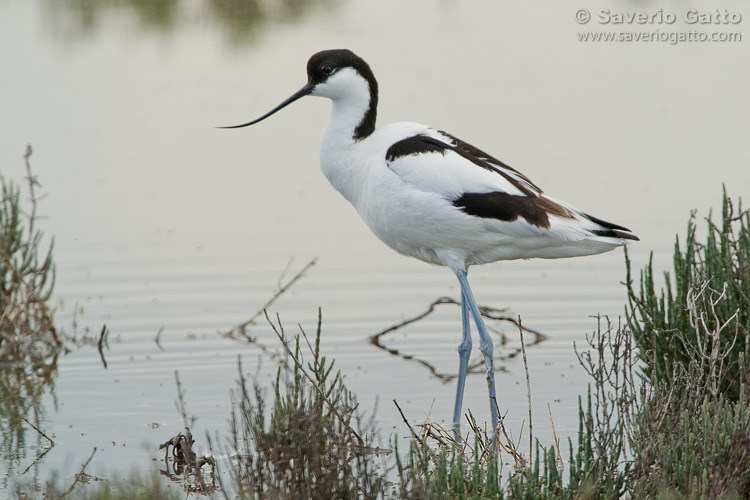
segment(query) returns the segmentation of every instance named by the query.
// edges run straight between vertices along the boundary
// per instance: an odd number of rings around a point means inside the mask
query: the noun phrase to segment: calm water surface
[[[41,450],[35,431],[27,428],[19,456],[5,458],[3,486],[43,480],[56,470],[67,485],[95,446],[98,450],[87,471],[99,475],[160,467],[158,445],[183,429],[173,372],[178,370],[200,445],[205,431],[226,436],[238,354],[247,371],[270,383],[275,366],[258,347],[234,342],[218,334],[253,315],[272,295],[291,259],[287,279],[314,257],[319,260],[309,273],[271,307],[290,332],[315,330],[319,306],[323,312],[323,345],[367,410],[379,400],[378,414],[384,445],[391,433],[408,434],[391,401],[396,398],[410,419],[449,422],[455,389],[420,365],[372,348],[367,337],[422,311],[439,296],[460,296],[452,273],[395,254],[376,239],[318,171],[316,147],[330,107],[326,100],[306,99],[257,127],[230,132],[212,127],[246,122],[271,108],[305,83],[304,63],[315,50],[348,47],[369,61],[381,85],[379,123],[412,119],[450,131],[522,170],[548,193],[597,216],[631,227],[643,240],[629,248],[636,270],[646,263],[652,250],[658,271],[669,268],[675,233],[683,233],[690,210],[719,209],[722,182],[734,198],[750,194],[749,103],[750,10],[740,1],[722,4],[746,17],[736,26],[607,26],[576,23],[577,8],[648,12],[661,8],[682,15],[687,8],[670,2],[504,5],[493,2],[292,2],[257,4],[252,14],[219,7],[209,0],[175,3],[6,0],[0,5],[0,168],[5,178],[22,179],[25,144],[34,144],[33,168],[48,195],[42,202],[43,230],[55,238],[57,324],[68,333],[97,335],[104,323],[111,330],[106,370],[94,349],[77,350],[61,358],[55,386],[42,401],[42,428],[57,444],[35,469],[20,475]],[[559,438],[576,437],[578,398],[589,382],[572,351],[596,326],[595,313],[617,318],[625,309],[623,253],[619,251],[583,259],[500,263],[471,270],[477,301],[521,315],[526,326],[544,332],[549,339],[529,349],[535,433],[543,442],[552,442],[547,405],[551,405]],[[440,374],[455,374],[460,333],[459,308],[443,305],[433,316],[385,338],[389,345],[431,363]],[[506,323],[507,345],[500,346],[499,397],[511,428],[518,430],[528,414],[522,360],[509,356],[519,347],[516,328]],[[738,43],[582,43],[576,34],[589,31],[739,31],[746,40]],[[488,418],[483,376],[469,377],[465,404],[481,419]],[[271,330],[261,322],[251,333],[276,350]]]

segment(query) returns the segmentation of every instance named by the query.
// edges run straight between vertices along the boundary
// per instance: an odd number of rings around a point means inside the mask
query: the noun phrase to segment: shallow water
[[[98,450],[87,471],[99,475],[160,467],[157,445],[182,430],[174,374],[178,370],[198,439],[207,431],[226,435],[238,354],[247,370],[270,382],[274,365],[257,346],[236,343],[218,334],[251,317],[274,293],[287,266],[286,280],[314,257],[318,263],[270,308],[290,332],[315,330],[318,306],[323,312],[323,345],[368,410],[379,400],[378,414],[384,443],[391,433],[408,434],[390,400],[396,399],[410,420],[450,421],[454,389],[422,365],[372,347],[367,337],[424,311],[438,296],[458,297],[458,285],[449,271],[396,255],[376,239],[317,169],[317,144],[330,106],[322,100],[305,99],[256,127],[231,132],[212,128],[248,121],[271,108],[305,83],[304,64],[314,50],[348,46],[369,61],[381,85],[379,123],[412,119],[447,130],[519,168],[548,193],[597,216],[628,226],[643,240],[629,247],[636,271],[646,263],[652,250],[657,270],[669,269],[675,234],[683,234],[690,210],[719,210],[722,182],[734,198],[750,193],[750,173],[746,140],[750,124],[749,40],[735,43],[579,43],[576,7],[557,3],[502,5],[491,2],[284,2],[280,8],[261,4],[250,22],[208,0],[137,7],[139,2],[35,1],[5,0],[0,6],[0,168],[5,178],[22,179],[25,144],[34,144],[33,169],[48,194],[40,208],[44,233],[55,237],[57,324],[68,333],[97,335],[104,323],[111,331],[106,370],[93,347],[62,356],[53,392],[42,400],[42,428],[57,444],[33,470],[20,476],[42,446],[29,428],[21,456],[6,460],[3,485],[44,479],[57,470],[67,485],[95,446]],[[596,327],[595,313],[617,318],[625,309],[623,252],[582,259],[508,262],[472,269],[471,282],[479,303],[522,315],[524,326],[546,333],[547,340],[528,349],[536,437],[551,443],[547,402],[551,405],[558,437],[576,437],[578,400],[588,381],[572,350]],[[460,333],[459,308],[447,304],[426,319],[388,336],[388,345],[431,363],[438,373],[455,374]],[[500,402],[513,430],[527,417],[525,378],[520,356],[502,360],[497,376]],[[586,26],[590,31],[698,29],[746,33],[750,13],[740,1],[723,5],[748,17],[736,26]],[[469,376],[465,403],[480,420],[488,418],[483,376]],[[634,12],[683,9],[668,2],[602,3],[612,9]],[[501,359],[518,350],[517,328],[507,323],[508,344],[496,348]],[[261,321],[250,331],[264,344],[277,349],[271,330]]]

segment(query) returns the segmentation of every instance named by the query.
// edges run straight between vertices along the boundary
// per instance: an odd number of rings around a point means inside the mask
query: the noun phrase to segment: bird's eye
[[[333,73],[334,71],[334,70],[333,66],[329,65],[323,65],[321,69],[324,74],[329,75]]]

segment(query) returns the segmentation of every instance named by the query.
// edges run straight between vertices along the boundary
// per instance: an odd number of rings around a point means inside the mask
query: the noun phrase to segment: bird
[[[432,264],[448,267],[458,279],[461,295],[462,338],[458,346],[459,362],[452,426],[456,442],[462,442],[460,424],[466,378],[472,345],[470,321],[472,317],[478,333],[485,368],[493,435],[497,436],[499,422],[492,339],[488,333],[468,280],[469,267],[503,260],[584,256],[606,252],[638,238],[627,228],[592,216],[547,195],[520,171],[447,132],[414,122],[399,122],[376,128],[378,83],[368,63],[348,49],[332,49],[314,53],[307,62],[307,84],[267,113],[247,123],[219,128],[234,129],[257,124],[308,94],[332,100],[331,113],[320,142],[320,168],[332,186],[352,204],[375,235],[396,252]]]

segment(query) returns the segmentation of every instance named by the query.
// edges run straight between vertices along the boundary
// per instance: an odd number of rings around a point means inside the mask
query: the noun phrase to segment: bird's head
[[[368,64],[361,58],[349,50],[345,49],[324,50],[315,54],[308,60],[307,67],[308,81],[303,87],[269,112],[254,120],[240,125],[218,128],[240,128],[255,124],[269,117],[290,104],[307,95],[325,97],[335,101],[348,99],[365,101],[373,111],[377,105],[377,99],[378,89],[376,80]]]

